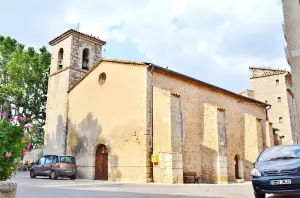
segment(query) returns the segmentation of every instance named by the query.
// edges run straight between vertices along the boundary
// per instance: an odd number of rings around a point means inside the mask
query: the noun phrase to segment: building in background
[[[285,145],[298,143],[298,135],[296,131],[295,99],[294,99],[292,78],[290,72],[280,69],[276,69],[260,67],[250,67],[249,69],[250,75],[251,89],[240,94],[266,103],[271,105],[271,107],[268,111],[268,116],[269,120],[273,123],[273,127],[276,132],[279,136],[279,143]],[[275,133],[273,137],[276,137]]]

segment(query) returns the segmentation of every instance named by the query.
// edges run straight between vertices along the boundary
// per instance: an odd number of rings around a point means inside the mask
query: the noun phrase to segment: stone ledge
[[[4,193],[9,192],[16,190],[17,186],[17,183],[12,181],[0,181],[0,193]]]
[[[15,198],[16,196],[17,187],[17,183],[12,181],[0,181],[0,198]]]

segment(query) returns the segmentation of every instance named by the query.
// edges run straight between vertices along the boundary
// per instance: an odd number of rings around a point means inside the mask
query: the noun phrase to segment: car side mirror
[[[39,161],[36,161],[35,165],[38,165],[39,163]]]

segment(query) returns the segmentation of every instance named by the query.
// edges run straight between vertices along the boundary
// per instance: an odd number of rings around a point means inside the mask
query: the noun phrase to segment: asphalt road
[[[252,187],[250,183],[240,184],[219,185],[201,184],[149,184],[127,183],[108,182],[89,180],[82,180],[78,179],[74,181],[67,179],[52,180],[44,177],[38,177],[32,180],[29,176],[29,172],[17,173],[16,180],[18,184],[17,198],[66,198],[70,197],[75,198],[140,198],[191,198],[195,197],[200,198],[254,198]],[[299,196],[274,196],[270,195],[269,198],[295,198]]]

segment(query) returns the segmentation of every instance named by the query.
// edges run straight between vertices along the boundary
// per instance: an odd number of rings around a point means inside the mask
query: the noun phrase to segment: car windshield
[[[75,158],[71,156],[61,156],[60,158],[60,162],[63,163],[75,164],[76,162],[75,163]]]
[[[300,146],[298,147],[294,146],[292,147],[273,147],[265,150],[261,155],[258,160],[259,162],[266,161],[278,160],[283,159],[287,159],[300,158]]]

